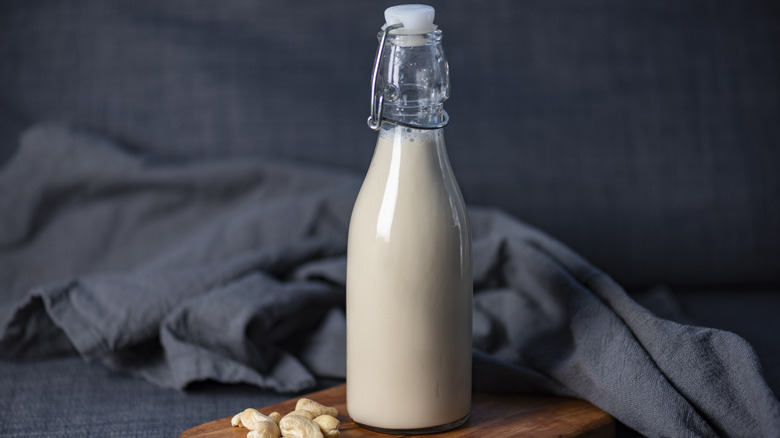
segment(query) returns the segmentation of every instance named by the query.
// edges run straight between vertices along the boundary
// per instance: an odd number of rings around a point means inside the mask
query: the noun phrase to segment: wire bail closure
[[[404,27],[402,23],[398,23],[391,25],[385,26],[382,32],[376,56],[372,74],[371,95],[371,106],[370,115],[367,121],[369,128],[376,131],[380,130],[383,119],[383,107],[386,95],[397,92],[396,88],[389,88],[379,93],[377,91],[377,86],[382,56],[386,42],[387,37],[390,31]],[[385,121],[398,125],[404,126],[417,129],[435,129],[442,128],[448,124],[449,120],[449,115],[442,109],[442,120],[438,123],[426,125],[385,119]]]
[[[371,106],[370,115],[367,121],[368,126],[373,130],[378,131],[381,126],[384,99],[386,90],[377,96],[377,84],[381,62],[382,55],[388,34],[392,30],[398,29],[403,27],[402,22],[397,24],[389,25],[384,27],[375,59],[372,76],[371,95]]]

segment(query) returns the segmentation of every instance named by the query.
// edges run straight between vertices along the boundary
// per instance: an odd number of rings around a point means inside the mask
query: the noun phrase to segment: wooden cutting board
[[[425,435],[432,438],[437,437],[532,437],[536,438],[559,437],[607,438],[615,436],[615,422],[609,414],[584,401],[568,398],[543,395],[533,395],[473,393],[471,417],[462,427],[444,433]],[[346,385],[340,385],[325,390],[301,396],[312,399],[328,406],[336,407],[339,411],[341,438],[361,437],[386,437],[391,436],[362,429],[350,419],[346,407]],[[179,438],[246,438],[247,429],[234,427],[230,424],[231,417],[224,417],[192,428],[182,433]],[[294,410],[298,397],[286,401],[257,409],[265,415],[275,411],[283,415]]]

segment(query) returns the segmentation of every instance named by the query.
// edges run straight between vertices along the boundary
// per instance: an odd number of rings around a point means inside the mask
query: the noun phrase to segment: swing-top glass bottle
[[[420,5],[405,5],[389,8],[385,13],[386,23],[379,34],[380,43],[372,79],[370,127],[379,131],[375,152],[352,213],[347,256],[347,408],[353,421],[372,430],[403,434],[433,433],[457,427],[468,419],[471,400],[471,338],[472,272],[470,228],[466,209],[446,152],[443,129],[449,119],[442,106],[450,91],[448,66],[442,46],[442,32],[433,24],[434,8]]]

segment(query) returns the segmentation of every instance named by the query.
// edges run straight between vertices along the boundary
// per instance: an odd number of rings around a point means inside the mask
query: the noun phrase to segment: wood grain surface
[[[444,433],[425,435],[429,437],[532,437],[537,438],[558,437],[609,438],[615,435],[615,422],[609,414],[584,401],[568,398],[540,395],[473,393],[471,417],[462,427]],[[336,407],[339,411],[341,438],[361,437],[388,437],[388,435],[367,430],[355,424],[349,417],[346,408],[346,385],[340,385],[304,396],[326,405]],[[231,416],[197,426],[182,433],[179,438],[246,438],[247,429],[234,427],[230,424]],[[298,397],[280,403],[264,407],[256,408],[266,415],[275,411],[283,415],[294,410]]]

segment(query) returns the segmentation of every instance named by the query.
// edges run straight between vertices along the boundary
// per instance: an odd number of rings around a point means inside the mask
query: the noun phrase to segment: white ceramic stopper
[[[407,4],[394,6],[387,8],[384,13],[386,24],[390,25],[402,23],[404,27],[404,32],[417,32],[421,33],[430,32],[437,28],[433,23],[435,12],[434,8],[428,5],[416,4]]]

